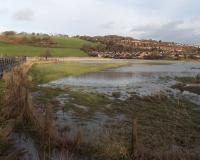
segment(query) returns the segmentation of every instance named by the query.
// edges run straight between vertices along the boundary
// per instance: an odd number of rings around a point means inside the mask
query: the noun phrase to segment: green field
[[[50,51],[52,56],[57,57],[84,57],[89,56],[85,52],[81,50],[81,48],[82,46],[87,44],[94,45],[93,43],[75,38],[65,38],[53,37],[52,39],[56,42],[58,43],[59,47],[55,48],[49,48]],[[0,41],[0,56],[26,56],[31,57],[36,56],[40,56],[48,49],[44,47],[39,47],[27,45],[19,45],[11,44],[1,41],[1,38]]]
[[[82,74],[91,72],[95,72],[111,68],[119,67],[120,66],[125,65],[125,63],[119,63],[113,64],[115,63],[108,64],[102,63],[90,64],[86,63],[68,62],[64,62],[66,63],[61,63],[57,64],[53,63],[49,64],[35,64],[30,71],[34,82],[40,83],[44,83],[61,78],[68,76],[74,76]]]
[[[58,37],[54,37],[53,40],[63,47],[69,48],[73,48],[78,49],[82,47],[84,45],[95,45],[94,43],[87,41],[76,38],[66,38]]]

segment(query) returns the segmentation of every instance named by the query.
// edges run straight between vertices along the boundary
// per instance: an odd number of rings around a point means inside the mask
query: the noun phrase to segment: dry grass
[[[67,153],[70,151],[75,151],[78,146],[82,143],[81,136],[79,132],[73,141],[68,139],[66,134],[63,136],[59,136],[58,130],[54,127],[53,123],[52,110],[52,105],[44,106],[45,110],[44,113],[38,112],[33,105],[32,98],[30,92],[31,83],[31,79],[27,74],[32,64],[25,64],[24,66],[18,67],[11,72],[4,75],[5,84],[6,88],[5,89],[4,106],[2,110],[2,122],[5,123],[5,127],[1,129],[0,140],[3,143],[3,139],[7,140],[6,138],[13,132],[17,132],[21,133],[25,132],[31,136],[39,146],[40,154],[41,159],[50,159],[52,155],[52,151],[56,148],[59,148],[60,153],[62,154],[62,152]],[[11,121],[13,123],[7,123]]]
[[[46,111],[43,117],[42,113],[37,112],[33,106],[32,97],[31,99],[30,90],[31,82],[27,74],[30,65],[27,66],[19,67],[20,68],[15,68],[12,72],[7,74],[6,77],[4,77],[6,84],[5,108],[3,112],[4,113],[5,119],[14,119],[15,121],[15,126],[18,131],[22,131],[29,132],[34,135],[37,136],[38,141],[44,153],[48,152],[48,157],[51,153],[51,146],[53,146],[53,142],[57,140],[56,131],[53,127],[52,115],[51,106],[46,107]],[[46,153],[44,157],[47,157]]]
[[[195,78],[195,83],[200,83],[200,74],[197,74]]]
[[[166,109],[165,115],[169,114],[173,122],[170,126],[166,126],[161,119],[155,118],[153,122],[159,127],[154,128],[150,125],[143,128],[141,123],[141,119],[145,119],[145,113],[142,117],[137,115],[132,117],[133,121],[129,123],[129,127],[125,128],[121,125],[119,129],[112,126],[109,128],[98,130],[93,132],[94,138],[92,142],[88,143],[84,141],[83,131],[81,130],[74,134],[74,139],[69,139],[68,132],[64,130],[58,131],[53,124],[53,105],[48,105],[44,107],[45,109],[43,113],[37,111],[33,104],[30,92],[31,82],[31,78],[29,78],[27,74],[31,64],[26,66],[20,67],[5,75],[4,79],[6,83],[5,97],[1,123],[3,122],[0,129],[0,141],[4,144],[9,144],[9,135],[13,132],[27,132],[35,141],[39,147],[41,159],[47,160],[52,158],[53,151],[57,149],[61,160],[69,159],[73,159],[73,152],[82,155],[80,156],[97,157],[98,159],[119,160],[121,159],[126,160],[191,160],[200,158],[199,154],[189,149],[190,145],[197,133],[192,127],[195,125],[191,117],[183,103],[178,100],[177,105],[174,107],[172,112]],[[162,93],[157,93],[159,94],[141,98],[140,101],[147,102],[150,104],[162,103],[167,97]],[[15,155],[15,157],[20,156],[21,152],[17,152],[9,155]],[[158,115],[153,110],[152,114]],[[4,147],[5,151],[8,147]],[[136,102],[136,100],[130,102]]]

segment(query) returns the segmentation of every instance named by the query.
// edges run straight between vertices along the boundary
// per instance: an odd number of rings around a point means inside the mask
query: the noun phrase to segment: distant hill
[[[87,45],[83,47],[83,50],[92,56],[104,57],[113,58],[119,58],[130,59],[134,58],[141,59],[195,59],[200,58],[200,48],[198,47],[170,42],[166,42],[151,40],[140,40],[129,37],[126,37],[111,35],[109,36],[97,36],[93,37],[85,36],[79,36],[78,38],[96,43],[100,43],[102,45],[98,45],[98,47],[87,46]]]
[[[140,40],[129,37],[115,36],[116,35],[100,36],[91,37],[89,36],[77,36],[72,38],[61,34],[57,35],[39,34],[34,33],[30,34],[22,32],[23,33],[17,33],[12,31],[8,31],[0,34],[0,55],[7,56],[29,56],[27,57],[42,56],[65,57],[83,57],[90,56],[107,58],[134,59],[132,58],[141,59],[200,59],[200,48],[198,47],[171,42],[167,42],[151,40]]]
[[[84,45],[87,45],[94,46],[95,44],[91,42],[77,38],[71,38],[64,36],[51,36],[47,35],[17,34],[3,34],[1,35],[0,36],[0,55],[7,56],[40,56],[44,54],[48,49],[51,55],[51,56],[60,57],[70,57],[68,56],[75,57],[84,57],[89,55],[81,49]]]

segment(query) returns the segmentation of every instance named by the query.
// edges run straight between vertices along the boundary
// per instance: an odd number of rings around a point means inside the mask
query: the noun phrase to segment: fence
[[[0,78],[2,78],[4,72],[7,72],[12,70],[13,67],[14,69],[14,67],[23,63],[26,61],[26,57],[3,57],[1,58],[0,56]]]

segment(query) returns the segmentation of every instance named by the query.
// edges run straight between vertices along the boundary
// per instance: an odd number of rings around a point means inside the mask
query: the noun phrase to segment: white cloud
[[[200,43],[200,31],[199,24],[200,26],[200,21],[196,20],[190,20],[186,21],[171,21],[167,23],[161,24],[149,24],[141,26],[133,27],[130,32],[133,34],[131,35],[135,35],[140,38],[145,38],[147,37],[159,40],[172,41],[180,42],[184,43],[193,44],[197,43],[196,44]]]
[[[40,32],[59,33],[63,33],[73,35],[79,34],[84,35],[95,35],[116,34],[130,36],[134,36],[144,38],[160,38],[186,41],[181,38],[188,37],[190,41],[194,41],[198,32],[199,32],[200,25],[198,17],[200,17],[199,10],[200,1],[198,0],[144,0],[72,0],[22,0],[18,1],[14,0],[0,0],[1,5],[0,10],[7,8],[8,10],[6,15],[0,15],[0,26],[5,26],[18,31]],[[174,38],[173,33],[174,32],[190,35],[191,31],[193,36],[184,36],[178,35],[180,38]],[[180,21],[183,23],[179,24],[172,24],[169,26],[171,22],[177,22]],[[167,31],[168,35],[163,35],[162,31]],[[130,32],[131,29],[135,29],[135,31]],[[31,21],[31,23],[26,23],[27,21]]]
[[[1,26],[0,27],[0,33],[6,31],[10,30],[9,29],[9,28]]]
[[[24,9],[20,10],[14,13],[13,17],[15,20],[22,21],[32,21],[33,20],[34,12],[30,9]]]

